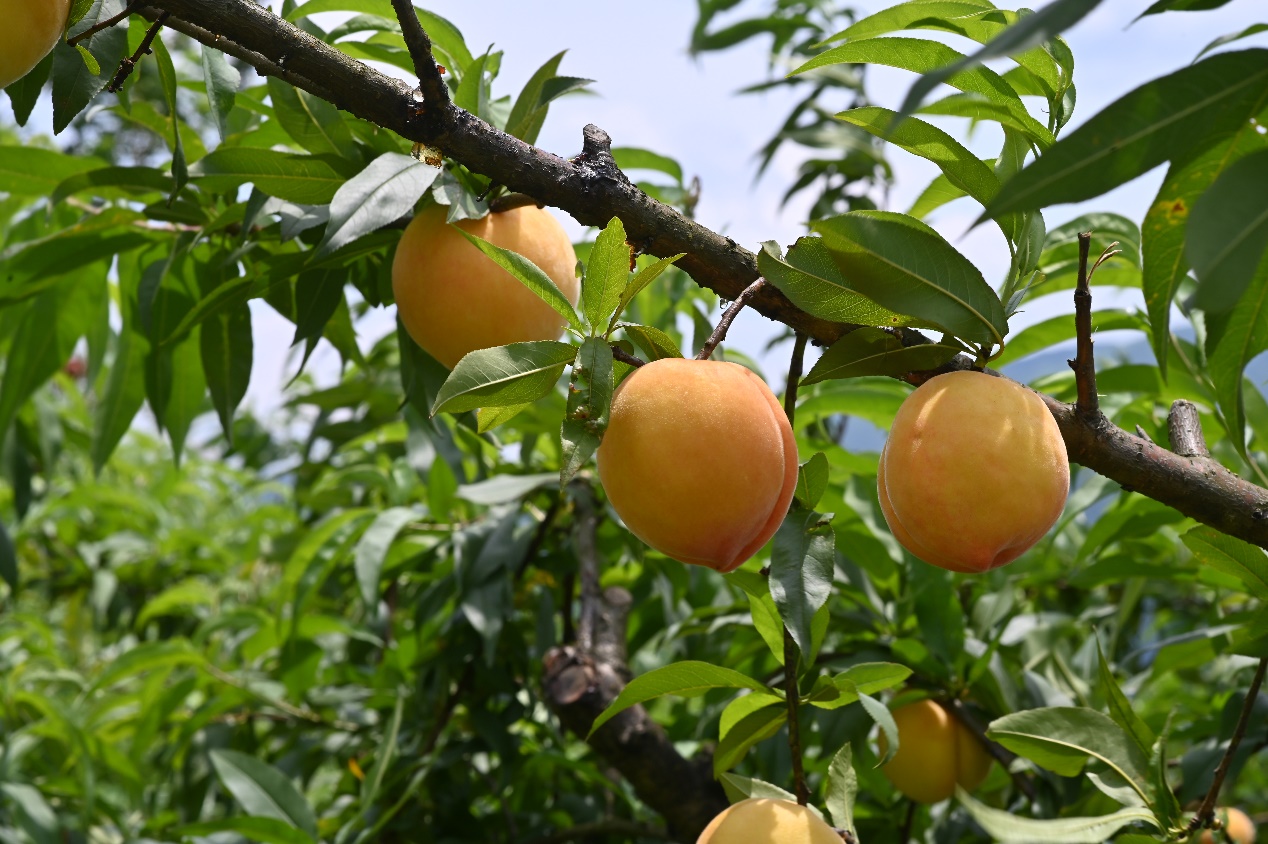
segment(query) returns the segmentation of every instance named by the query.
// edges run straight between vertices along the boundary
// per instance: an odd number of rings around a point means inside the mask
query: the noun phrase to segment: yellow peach
[[[957,784],[968,791],[974,790],[988,775],[992,760],[985,748],[969,729],[939,704],[931,700],[923,700],[899,708],[892,713],[899,732],[899,750],[881,771],[898,790],[911,799],[923,803],[937,803],[953,795]],[[882,731],[879,741],[881,757],[886,753],[888,744]]]
[[[1236,844],[1254,844],[1257,837],[1255,825],[1246,813],[1236,808],[1217,810],[1217,815],[1223,823],[1223,831],[1218,837],[1210,830],[1204,830],[1198,840],[1198,844],[1222,844],[1228,840]]]
[[[715,817],[697,839],[696,844],[842,844],[842,838],[824,821],[811,810],[792,801],[766,798],[750,798],[734,804]]]
[[[1009,380],[979,372],[965,371],[937,375],[915,390],[900,407],[882,453],[878,474],[878,494],[882,511],[896,539],[918,559],[955,572],[983,572],[1013,561],[1040,540],[1061,515],[1069,489],[1069,469],[1066,448],[1059,429],[1043,401],[1029,389]]]
[[[0,0],[0,20],[4,20],[4,35],[0,35],[0,87],[7,87],[30,72],[56,45],[66,26],[73,0]]]
[[[610,502],[631,532],[651,547],[677,560],[729,572],[757,552],[776,532],[787,512],[796,486],[798,468],[796,442],[782,407],[763,381],[750,370],[730,362],[661,359],[638,368],[623,381],[613,397],[610,422],[597,453],[599,475]]]
[[[399,315],[408,333],[421,347],[451,370],[462,357],[473,350],[527,341],[558,339],[566,320],[539,297],[486,256],[446,222],[447,208],[434,205],[414,217],[401,237],[392,266],[392,284]],[[529,206],[458,222],[454,225],[499,247],[518,253],[546,272],[574,306],[579,301],[580,285],[575,273],[576,257],[572,244],[560,223],[547,210]]]

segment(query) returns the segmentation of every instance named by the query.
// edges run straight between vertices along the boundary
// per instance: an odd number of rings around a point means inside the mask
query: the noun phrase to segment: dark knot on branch
[[[583,152],[573,159],[573,163],[579,167],[584,175],[611,181],[616,181],[627,185],[631,182],[618,167],[611,153],[611,138],[604,130],[593,124],[587,124],[583,129]]]

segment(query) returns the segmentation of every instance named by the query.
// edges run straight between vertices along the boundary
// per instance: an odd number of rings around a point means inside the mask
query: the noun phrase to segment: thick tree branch
[[[286,22],[251,0],[147,0],[146,17],[170,11],[168,26],[251,64],[263,73],[275,75],[351,113],[416,142],[430,144],[463,165],[537,201],[564,210],[584,225],[603,226],[615,215],[621,218],[631,241],[640,243],[646,252],[660,257],[686,252],[678,264],[700,284],[732,302],[759,277],[755,254],[644,195],[614,168],[585,154],[571,161],[521,142],[457,107],[419,109],[412,86],[374,70]],[[1071,460],[1230,535],[1268,549],[1268,491],[1239,478],[1208,458],[1180,456],[1118,429],[1101,416],[1080,417],[1073,406],[1044,397],[1062,431]],[[821,343],[832,343],[858,326],[825,321],[803,312],[769,284],[750,303],[755,310]],[[896,332],[907,345],[928,341],[918,332],[907,330]],[[962,358],[944,369],[968,368],[972,362]],[[927,372],[907,380],[930,377]]]
[[[615,586],[598,592],[599,561],[594,534],[598,519],[593,494],[588,484],[579,483],[573,486],[577,514],[574,541],[582,584],[582,606],[577,627],[577,645],[554,649],[546,655],[543,683],[546,702],[569,730],[584,738],[600,713],[620,694],[630,676],[626,660],[626,626],[633,599],[627,590]],[[729,805],[719,784],[713,779],[711,760],[705,755],[693,761],[682,757],[659,725],[652,721],[643,707],[636,706],[622,712],[587,740],[596,753],[621,773],[644,802],[666,819],[673,840],[694,841],[710,820]]]

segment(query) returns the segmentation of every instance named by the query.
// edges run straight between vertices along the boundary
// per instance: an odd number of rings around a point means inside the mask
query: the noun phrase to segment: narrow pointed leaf
[[[834,574],[835,540],[829,517],[795,505],[784,519],[773,540],[769,588],[781,617],[807,661],[812,650],[811,624],[814,615],[830,596]]]
[[[1264,202],[1264,190],[1268,183],[1268,149],[1253,152],[1233,162],[1195,202],[1187,224],[1185,256],[1197,275],[1199,285],[1193,300],[1193,305],[1211,314],[1230,310],[1249,285],[1268,247],[1268,207]]]
[[[1004,811],[992,808],[976,800],[964,790],[957,788],[957,798],[973,818],[993,840],[1002,844],[1035,844],[1039,842],[1052,842],[1056,844],[1101,844],[1125,826],[1135,823],[1143,823],[1156,827],[1160,827],[1152,812],[1143,808],[1128,808],[1103,817],[1071,817],[1041,820],[1016,816]]]
[[[675,262],[683,257],[687,253],[678,254],[657,260],[641,269],[629,280],[621,294],[620,299],[612,316],[607,333],[610,334],[615,328],[618,320],[625,309],[633,299]]]
[[[535,341],[473,351],[461,359],[438,392],[431,410],[432,415],[442,412],[457,413],[478,408],[516,405],[534,401],[549,392],[558,380],[564,368],[576,358],[577,348],[568,344],[552,341]]]
[[[826,380],[875,375],[897,377],[910,372],[935,369],[955,358],[963,349],[937,344],[925,344],[906,347],[898,337],[876,328],[862,328],[851,332],[836,342],[822,355],[802,382],[803,386]]]
[[[317,257],[324,257],[356,239],[391,223],[409,212],[430,187],[441,170],[407,155],[388,152],[375,159],[361,173],[341,185],[330,202],[330,219],[322,241],[317,250]]]
[[[1268,559],[1263,550],[1243,541],[1219,532],[1210,527],[1198,526],[1182,536],[1184,543],[1201,563],[1238,579],[1245,585],[1247,593],[1268,603]]]
[[[273,818],[287,823],[316,838],[316,818],[310,806],[288,777],[276,768],[244,753],[223,749],[211,750],[211,762],[221,783],[250,815]]]
[[[237,93],[241,83],[241,74],[236,68],[229,64],[223,52],[203,44],[201,52],[204,82],[209,108],[222,141],[230,132],[227,119],[234,106]]]
[[[826,805],[835,826],[845,830],[857,838],[854,822],[854,805],[858,790],[858,779],[853,766],[851,745],[847,742],[837,753],[830,764],[827,781]]]
[[[354,551],[354,567],[363,602],[371,609],[377,605],[379,597],[379,586],[381,570],[392,544],[402,529],[418,516],[410,507],[393,507],[379,513],[358,541]]]
[[[632,249],[627,242],[624,226],[619,218],[613,217],[605,228],[598,236],[590,252],[582,285],[582,296],[584,311],[592,331],[598,331],[609,323],[618,307],[629,280]]]
[[[800,465],[795,497],[802,507],[812,510],[821,498],[826,490],[829,478],[829,465],[824,452],[816,452],[809,460]]]
[[[918,324],[917,320],[879,305],[854,288],[834,262],[832,255],[822,238],[802,237],[790,248],[786,257],[781,255],[776,242],[766,242],[758,256],[759,272],[799,307],[815,316],[829,320],[863,325],[900,327]]]
[[[1229,315],[1219,339],[1208,360],[1211,381],[1233,445],[1243,457],[1248,457],[1246,442],[1245,378],[1244,373],[1248,364],[1268,347],[1268,262],[1265,262],[1256,278]]]
[[[1145,83],[1099,112],[1004,185],[983,216],[998,217],[1005,213],[1082,200],[1103,194],[1166,161],[1186,158],[1230,135],[1256,114],[1268,77],[1268,50],[1258,49],[1214,55],[1190,67]]]
[[[664,695],[695,696],[716,688],[749,689],[759,692],[769,691],[763,683],[735,670],[698,661],[682,661],[654,670],[631,680],[616,699],[594,722],[588,735],[592,735],[607,722],[630,707]]]
[[[527,287],[566,319],[569,325],[578,332],[585,331],[581,320],[573,306],[548,275],[529,260],[521,255],[494,245],[457,227],[458,232],[502,268]]]
[[[835,263],[852,286],[883,306],[901,310],[967,341],[983,344],[1000,344],[1008,329],[1002,304],[973,264],[928,226],[913,218],[890,212],[860,211],[813,223],[811,228],[822,235]]]

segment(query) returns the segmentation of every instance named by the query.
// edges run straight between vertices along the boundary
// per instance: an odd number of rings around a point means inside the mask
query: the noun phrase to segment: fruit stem
[[[1210,827],[1215,817],[1215,807],[1224,781],[1240,743],[1246,732],[1258,693],[1265,679],[1265,675],[1268,670],[1268,657],[1260,660],[1244,701],[1238,721],[1225,753],[1216,769],[1212,783],[1197,812],[1188,825],[1188,829],[1191,833],[1202,827]]]
[[[715,329],[707,340],[702,346],[696,357],[697,360],[708,360],[725,337],[733,321],[746,304],[766,285],[765,278],[759,278],[745,289],[724,312]]]

